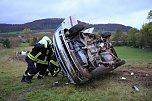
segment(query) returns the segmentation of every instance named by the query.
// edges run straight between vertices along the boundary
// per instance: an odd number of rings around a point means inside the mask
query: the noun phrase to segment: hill
[[[22,31],[25,28],[29,28],[35,31],[50,31],[54,32],[55,30],[64,19],[62,18],[51,18],[47,19],[44,19],[36,20],[32,22],[24,23],[26,24],[0,24],[0,31],[1,33],[6,32],[18,31]],[[114,31],[119,28],[120,29],[124,32],[126,32],[131,28],[130,26],[126,26],[121,24],[91,24],[84,22],[79,21],[79,22],[84,24],[88,27],[95,27],[96,31]]]

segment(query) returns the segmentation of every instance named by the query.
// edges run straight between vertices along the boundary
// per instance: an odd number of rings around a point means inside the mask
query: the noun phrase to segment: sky
[[[53,18],[66,18],[69,16],[73,16],[77,19],[84,22],[92,24],[104,24],[113,23],[122,24],[128,26],[129,26],[140,29],[141,28],[143,24],[147,23],[148,21],[146,18],[148,14],[149,11],[152,10],[152,0],[0,0],[0,23],[15,24],[22,24],[36,20],[40,19]]]

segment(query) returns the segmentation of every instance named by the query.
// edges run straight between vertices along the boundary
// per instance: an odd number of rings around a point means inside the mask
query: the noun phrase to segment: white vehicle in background
[[[119,66],[125,64],[125,61],[118,58],[118,57],[110,41],[108,40],[111,35],[109,32],[98,35],[94,34],[93,31],[94,28],[91,28],[84,30],[84,25],[80,24],[79,25],[77,20],[70,16],[70,17],[64,20],[54,34],[53,38],[53,42],[55,53],[56,56],[60,66],[65,75],[67,76],[71,83],[78,84],[84,83],[85,82],[89,80],[100,76],[106,73],[115,69]]]

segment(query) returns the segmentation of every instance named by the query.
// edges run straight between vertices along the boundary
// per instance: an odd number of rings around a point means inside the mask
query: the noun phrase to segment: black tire
[[[111,33],[110,32],[106,32],[100,35],[104,38],[107,38],[111,36]]]
[[[115,67],[116,68],[120,66],[125,64],[126,63],[125,60],[120,60],[116,62]]]
[[[72,36],[78,35],[77,34],[85,28],[83,24],[78,24],[69,29],[69,34],[67,35],[71,37]]]

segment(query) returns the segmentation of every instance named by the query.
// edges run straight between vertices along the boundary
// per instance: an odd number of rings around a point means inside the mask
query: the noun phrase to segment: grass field
[[[152,60],[152,50],[148,50],[135,48],[127,47],[115,47],[116,51],[117,52],[119,57],[122,58],[126,59],[125,60],[131,61],[134,60],[132,61],[145,60]]]
[[[12,32],[0,33],[1,34],[16,34],[20,32],[15,31],[17,32]]]
[[[126,64],[115,70],[114,71],[94,80],[81,85],[79,85],[65,84],[66,80],[66,78],[64,78],[62,82],[60,74],[59,76],[54,78],[50,76],[46,77],[42,80],[37,80],[35,75],[33,82],[30,84],[22,83],[20,82],[22,75],[25,70],[27,65],[22,56],[20,60],[20,58],[16,58],[15,53],[17,51],[26,50],[30,50],[31,48],[32,47],[25,48],[26,45],[21,45],[23,46],[18,48],[12,49],[0,49],[0,101],[16,101],[20,99],[25,99],[28,101],[151,101],[152,99],[152,72],[149,72],[152,68],[147,67],[148,63],[152,63],[152,51],[131,48],[123,47],[115,47],[115,48],[117,52],[120,57],[126,60]],[[130,76],[128,72],[131,67],[132,71],[136,71],[134,76]],[[140,91],[136,91],[131,87],[136,84]],[[123,75],[124,76],[128,79],[124,80],[120,80],[120,79]],[[149,77],[144,77],[145,73],[149,73]],[[60,82],[56,85],[53,83],[57,81],[59,81]],[[138,68],[140,68],[140,72],[137,72]]]
[[[135,67],[144,68],[142,67],[147,67],[147,65],[151,65],[148,63],[152,63],[152,50],[140,49],[136,48],[124,47],[115,47],[115,49],[119,57],[125,60],[126,60],[127,64],[125,65],[131,65]]]

